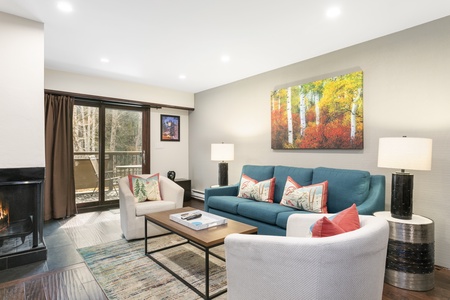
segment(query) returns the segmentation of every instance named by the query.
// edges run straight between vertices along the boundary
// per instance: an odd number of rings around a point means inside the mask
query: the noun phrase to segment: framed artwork
[[[363,149],[363,71],[357,71],[347,74],[295,85],[273,91],[271,95],[271,149]]]
[[[180,118],[179,116],[167,115],[161,115],[161,141],[180,141]]]

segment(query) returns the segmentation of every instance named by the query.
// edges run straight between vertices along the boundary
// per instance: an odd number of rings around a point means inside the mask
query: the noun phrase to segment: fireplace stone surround
[[[0,168],[0,270],[8,269],[35,262],[47,259],[47,249],[43,237],[44,215],[43,205],[44,205],[43,197],[45,168],[41,167],[33,168]]]

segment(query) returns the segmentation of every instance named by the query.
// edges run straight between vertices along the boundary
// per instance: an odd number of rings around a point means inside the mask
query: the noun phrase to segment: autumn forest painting
[[[273,91],[271,97],[271,141],[272,149],[363,149],[363,71],[359,71],[303,84],[296,85]]]

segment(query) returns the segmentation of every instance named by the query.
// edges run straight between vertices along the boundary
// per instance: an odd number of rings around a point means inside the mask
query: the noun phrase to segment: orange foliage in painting
[[[362,97],[362,72],[352,73],[306,84],[290,87],[292,97],[287,101],[287,89],[280,89],[272,93],[271,129],[273,149],[363,149],[363,120]],[[290,118],[293,130],[292,135],[293,144],[288,143],[288,124]],[[291,106],[291,116],[289,116],[287,106],[289,102]]]

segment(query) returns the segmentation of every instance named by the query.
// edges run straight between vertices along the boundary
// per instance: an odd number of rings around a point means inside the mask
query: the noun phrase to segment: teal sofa
[[[205,211],[254,226],[258,227],[258,234],[285,236],[288,217],[293,214],[310,214],[311,212],[299,210],[279,204],[282,197],[287,177],[289,176],[299,184],[305,186],[322,182],[328,180],[327,209],[329,213],[336,213],[349,207],[355,202],[360,215],[370,215],[377,211],[385,211],[385,175],[371,175],[368,171],[329,168],[322,167],[314,168],[306,168],[283,166],[268,166],[246,165],[242,168],[242,173],[258,181],[269,179],[275,177],[274,203],[270,203],[237,197],[239,190],[239,183],[235,185],[205,189],[205,200],[204,207]]]

